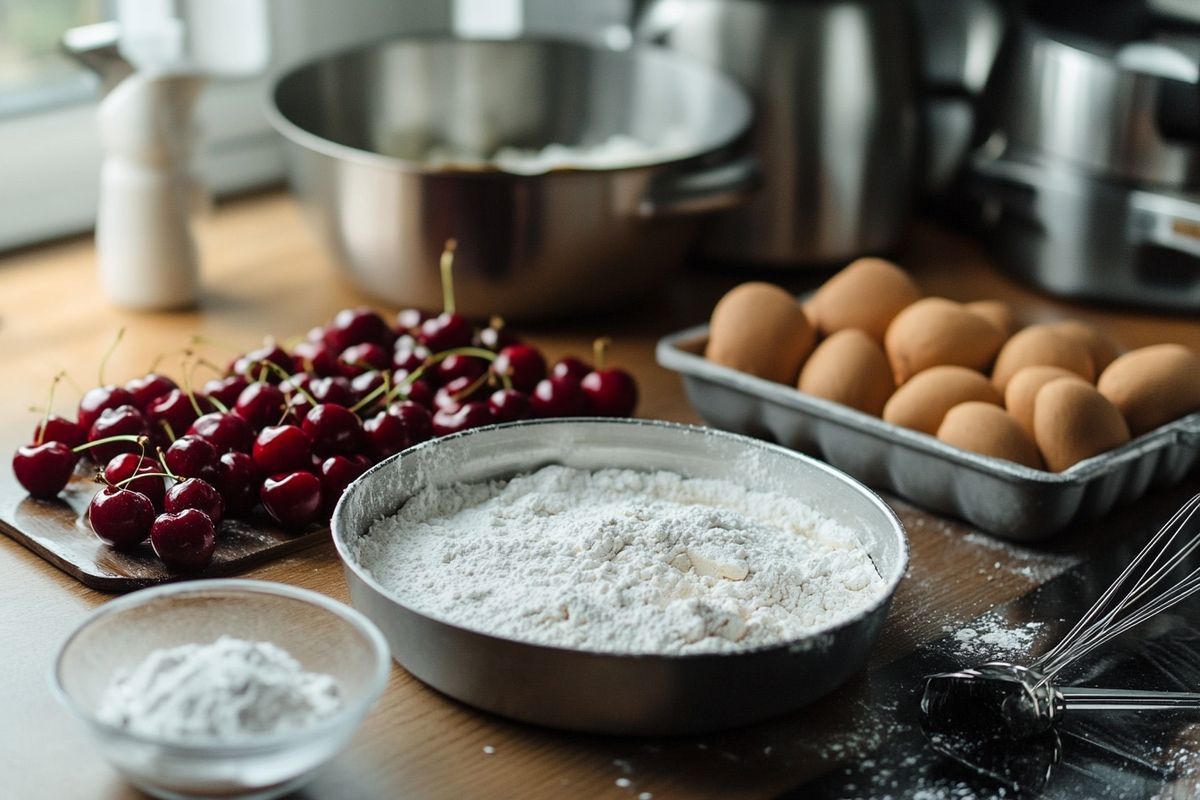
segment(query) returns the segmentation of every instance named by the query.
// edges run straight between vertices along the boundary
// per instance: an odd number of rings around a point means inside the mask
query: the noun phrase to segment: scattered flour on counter
[[[333,715],[343,704],[337,681],[328,674],[306,672],[290,654],[270,642],[254,642],[223,636],[214,642],[154,650],[135,668],[117,671],[102,695],[96,715],[99,720],[141,736],[174,740],[206,740],[225,742],[301,729]]]
[[[398,514],[375,523],[366,535],[353,544],[355,560],[401,601],[419,611],[465,627],[535,643],[604,652],[672,654],[731,651],[792,640],[853,615],[882,597],[885,585],[855,533],[803,503],[780,494],[750,490],[726,481],[685,478],[675,473],[610,469],[593,471],[553,466],[511,480],[426,488],[407,501]]]
[[[961,626],[945,626],[944,631],[951,633],[956,652],[960,657],[984,661],[994,658],[1009,660],[1025,656],[1043,626],[1043,622],[1029,622],[1012,626],[996,614],[988,614],[969,623],[965,623]],[[977,666],[972,662],[963,666]]]

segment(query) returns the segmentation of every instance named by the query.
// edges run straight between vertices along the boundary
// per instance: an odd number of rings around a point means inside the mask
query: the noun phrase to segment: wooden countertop
[[[520,725],[469,709],[430,690],[396,667],[386,694],[350,748],[324,770],[305,796],[345,798],[404,797],[419,798],[584,796],[589,797],[761,797],[774,795],[832,767],[808,746],[851,724],[837,710],[852,704],[869,678],[862,676],[808,712],[722,734],[662,740],[636,740],[575,735]],[[365,301],[336,274],[287,195],[273,193],[239,199],[221,207],[201,231],[206,296],[198,312],[141,315],[114,310],[99,295],[92,242],[84,237],[0,257],[0,430],[6,451],[30,436],[52,375],[65,368],[80,384],[94,385],[98,360],[119,327],[129,332],[107,368],[113,380],[142,375],[155,357],[182,348],[197,333],[249,349],[265,335],[296,336],[343,307]],[[86,589],[7,538],[0,537],[0,768],[6,797],[138,797],[103,761],[82,730],[51,696],[47,677],[54,654],[67,632],[108,596]],[[1041,551],[996,546],[961,525],[896,503],[913,542],[911,574],[901,587],[872,665],[884,664],[998,604],[1025,593],[1086,550],[1096,527],[1072,532]],[[716,297],[747,274],[698,271],[660,294],[613,315],[518,329],[552,356],[588,352],[594,335],[613,335],[612,359],[635,373],[642,390],[641,416],[697,423],[676,377],[655,365],[652,346],[660,335],[704,320]],[[990,266],[972,242],[928,225],[918,227],[898,258],[930,292],[962,300],[996,298],[1012,301],[1033,316],[1074,316],[1100,325],[1128,347],[1173,340],[1200,349],[1200,325],[1191,319],[1056,303],[1015,284]],[[250,573],[249,577],[293,583],[347,601],[341,569],[331,546],[323,545]],[[1110,515],[1102,529],[1109,534],[1164,518],[1183,489]],[[821,277],[807,272],[785,281],[798,290]],[[63,386],[57,408],[70,409],[78,396]],[[13,481],[6,465],[0,480]]]

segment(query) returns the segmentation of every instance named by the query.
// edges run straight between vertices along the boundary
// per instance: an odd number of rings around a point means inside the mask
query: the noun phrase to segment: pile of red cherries
[[[479,329],[454,311],[451,304],[439,315],[404,309],[391,322],[369,308],[345,309],[288,350],[272,342],[232,359],[224,373],[194,391],[155,371],[122,386],[102,385],[85,392],[74,420],[47,412],[28,445],[18,448],[12,462],[15,476],[33,498],[56,498],[75,473],[80,456],[95,462],[103,488],[91,500],[86,518],[99,539],[116,548],[136,551],[148,538],[155,554],[172,570],[195,570],[211,562],[222,518],[252,516],[259,505],[281,528],[297,532],[326,519],[346,486],[376,462],[431,438],[485,425],[542,417],[633,415],[637,400],[636,384],[627,372],[603,366],[604,339],[597,342],[595,365],[568,356],[549,366],[540,350],[511,336],[498,319]]]

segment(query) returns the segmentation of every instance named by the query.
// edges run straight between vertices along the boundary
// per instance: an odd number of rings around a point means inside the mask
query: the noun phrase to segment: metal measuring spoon
[[[1115,711],[1169,709],[1200,709],[1200,693],[1087,688],[1055,685],[1033,669],[1004,662],[990,662],[977,667],[927,676],[921,703],[922,721],[930,731],[952,733],[972,733],[983,736],[1005,735],[1024,738],[1049,731],[1067,711]]]

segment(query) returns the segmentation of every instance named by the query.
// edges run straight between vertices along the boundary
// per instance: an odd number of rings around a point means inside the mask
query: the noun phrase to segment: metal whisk
[[[1200,709],[1200,693],[1085,688],[1055,685],[1055,678],[1065,669],[1100,646],[1200,591],[1200,566],[1164,587],[1169,575],[1200,547],[1200,527],[1192,523],[1200,508],[1200,494],[1191,498],[1151,539],[1061,641],[1026,667],[997,660],[973,668],[927,676],[921,704],[922,721],[929,731],[1027,737],[1048,731],[1066,712],[1167,709]]]

